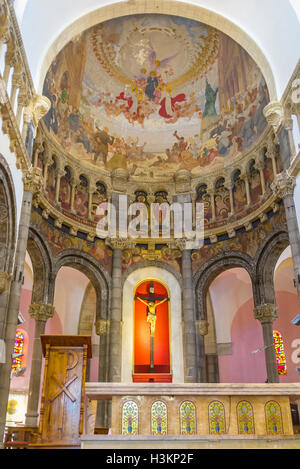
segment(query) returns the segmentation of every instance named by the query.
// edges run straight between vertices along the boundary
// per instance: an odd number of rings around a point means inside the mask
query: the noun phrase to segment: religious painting
[[[196,407],[194,403],[190,401],[184,401],[180,406],[179,412],[180,416],[180,430],[182,435],[195,435],[196,433]]]
[[[82,218],[86,218],[88,215],[89,200],[88,189],[88,183],[87,179],[83,176],[80,176],[80,182],[78,186],[76,188],[74,200],[74,208],[76,215],[77,215]]]
[[[234,182],[233,190],[234,208],[236,213],[238,213],[244,210],[247,203],[246,188],[245,181],[241,179],[240,175],[240,171],[238,170],[233,176],[233,184]]]
[[[237,408],[237,412],[238,428],[239,434],[251,434],[255,433],[254,430],[254,422],[253,409],[251,404],[247,401],[242,401],[238,403]]]
[[[170,374],[170,347],[169,342],[170,338],[169,327],[169,296],[167,290],[160,282],[154,280],[142,282],[137,288],[134,297],[134,373],[150,374],[157,374],[161,373]]]
[[[138,406],[136,402],[131,400],[128,400],[123,404],[122,409],[122,435],[137,435],[138,433]]]
[[[152,404],[151,409],[151,427],[152,435],[167,435],[168,429],[168,418],[167,405],[162,401],[156,401]]]
[[[249,173],[249,185],[251,201],[253,205],[259,203],[260,199],[262,195],[262,190],[260,174],[259,170],[255,168],[255,161],[250,162]]]
[[[262,111],[269,101],[268,90],[263,75],[253,60],[243,48],[228,36],[207,24],[178,16],[158,14],[138,14],[112,19],[96,25],[77,36],[60,51],[49,68],[43,85],[43,94],[50,99],[51,109],[43,119],[51,135],[72,155],[94,166],[110,171],[116,168],[128,169],[132,176],[164,177],[184,168],[196,173],[211,165],[222,165],[226,159],[232,159],[251,147],[258,139],[267,125]]]
[[[266,188],[270,190],[271,184],[273,183],[274,179],[274,172],[272,160],[271,158],[266,157],[266,154],[264,157],[264,168],[263,170],[266,187]]]
[[[214,401],[209,404],[208,413],[209,411],[209,428],[210,434],[221,434],[225,433],[225,412],[224,405],[219,401]]]
[[[281,434],[283,433],[282,418],[280,405],[275,401],[269,401],[265,406],[265,414],[267,430],[267,433],[272,435]]]
[[[96,223],[100,220],[101,216],[102,215],[97,214],[97,209],[100,204],[107,202],[107,193],[105,185],[98,181],[96,184],[96,191],[93,193],[92,200],[91,214],[93,219]]]
[[[46,192],[48,200],[53,203],[55,202],[56,190],[56,181],[57,175],[56,177],[57,166],[55,157],[52,157],[52,164],[49,166],[48,171],[47,183],[46,188]]]
[[[61,203],[61,207],[66,210],[70,210],[71,208],[71,172],[70,170],[67,166],[65,169],[65,174],[61,177],[60,181],[59,202]]]
[[[103,240],[97,239],[93,242],[89,242],[83,239],[70,235],[64,231],[53,226],[46,220],[44,220],[38,212],[34,210],[31,215],[31,225],[39,230],[45,237],[53,254],[55,255],[65,249],[78,249],[89,254],[99,261],[99,262],[110,274],[112,266],[112,250],[107,246]]]

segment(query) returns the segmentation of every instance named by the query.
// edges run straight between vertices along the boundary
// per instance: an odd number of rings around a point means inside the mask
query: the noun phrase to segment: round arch
[[[197,320],[207,320],[207,307],[206,298],[209,287],[213,281],[218,275],[226,270],[233,268],[244,268],[248,273],[252,282],[254,297],[255,295],[254,272],[255,271],[253,259],[247,254],[237,251],[226,251],[210,259],[200,267],[200,269],[195,273],[194,278],[195,297],[196,305],[195,311]]]
[[[151,265],[143,266],[139,262],[137,267],[123,277],[123,288],[122,319],[123,323],[122,334],[122,382],[132,382],[133,358],[133,328],[134,324],[133,315],[133,303],[134,293],[138,284],[143,281],[150,280],[155,280],[167,286],[170,293],[170,344],[171,366],[173,377],[173,382],[176,383],[184,382],[183,348],[182,335],[182,292],[180,284],[176,276],[169,270],[157,265]]]
[[[287,230],[281,229],[271,233],[265,238],[264,242],[260,247],[257,253],[255,261],[256,268],[255,277],[256,292],[257,292],[256,304],[275,304],[274,273],[277,262],[281,254],[290,243]]]
[[[270,64],[262,50],[254,40],[244,31],[239,26],[223,16],[211,10],[198,6],[173,0],[165,0],[158,5],[157,1],[153,0],[149,0],[141,5],[140,2],[121,2],[96,9],[77,19],[63,31],[56,38],[44,56],[40,70],[38,82],[38,90],[42,93],[43,84],[47,71],[58,52],[74,37],[80,34],[85,30],[99,23],[115,18],[129,15],[151,13],[157,13],[184,16],[184,17],[202,22],[219,30],[229,36],[244,48],[257,64],[265,78],[268,88],[270,96],[270,100],[277,100],[277,95],[275,79]]]
[[[60,269],[65,266],[71,267],[83,273],[89,279],[95,290],[97,299],[96,320],[101,319],[108,320],[110,297],[110,290],[111,280],[109,275],[94,257],[77,249],[66,249],[59,253],[55,258],[54,263],[51,286],[50,296],[53,300],[54,296],[55,282],[56,277]]]

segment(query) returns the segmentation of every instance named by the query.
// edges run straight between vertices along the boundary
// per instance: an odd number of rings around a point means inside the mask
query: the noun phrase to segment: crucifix
[[[169,298],[155,296],[154,287],[153,282],[150,282],[149,296],[145,296],[135,297],[135,299],[140,301],[147,306],[147,320],[150,324],[150,368],[153,373],[154,371],[154,338],[156,323],[156,308],[160,305],[169,300]],[[156,303],[157,300],[160,303]]]

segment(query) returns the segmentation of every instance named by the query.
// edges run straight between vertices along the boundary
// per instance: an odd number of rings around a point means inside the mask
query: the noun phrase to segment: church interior
[[[75,0],[71,2],[24,0],[0,0],[0,449],[125,449],[148,448],[300,449],[300,63],[299,59],[300,7],[298,0],[194,0]]]

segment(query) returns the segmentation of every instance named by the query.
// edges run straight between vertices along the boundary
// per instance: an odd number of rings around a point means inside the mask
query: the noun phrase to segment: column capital
[[[267,323],[273,323],[276,318],[277,320],[278,316],[278,308],[273,304],[261,304],[263,305],[259,305],[254,308],[254,315],[255,319],[259,320],[262,324]]]
[[[113,249],[113,250],[117,249],[122,250],[127,249],[131,249],[134,247],[135,243],[134,241],[128,238],[106,238],[105,243],[107,245]]]
[[[0,272],[0,294],[8,292],[9,290],[12,278],[12,275],[5,272]]]
[[[209,324],[208,321],[204,320],[200,320],[196,321],[196,329],[199,335],[204,336],[208,334],[208,328]]]
[[[286,196],[289,195],[293,195],[296,184],[296,178],[290,175],[287,171],[282,172],[276,176],[275,181],[272,183],[271,188],[274,193],[279,197],[282,199]]]
[[[109,332],[110,326],[110,322],[111,321],[107,320],[100,319],[95,322],[96,334],[100,336],[103,335],[107,335]]]
[[[43,178],[41,169],[36,167],[32,167],[26,171],[23,175],[24,192],[25,191],[29,191],[33,193],[34,194],[36,194],[42,191],[43,187]]]
[[[49,319],[53,317],[54,313],[54,306],[50,304],[47,304],[41,303],[39,304],[31,304],[29,309],[29,313],[31,317],[35,319],[35,321],[42,321],[46,322]]]
[[[274,102],[270,102],[264,109],[263,112],[266,119],[269,125],[272,126],[275,133],[277,132],[283,121],[284,117],[284,111],[283,107],[281,103],[276,101],[272,101]]]
[[[30,101],[28,105],[24,110],[24,119],[26,122],[30,122],[32,118],[32,120],[35,128],[37,128],[39,122],[41,118],[45,116],[49,110],[51,106],[51,102],[50,101],[46,96],[40,95],[35,94]]]

